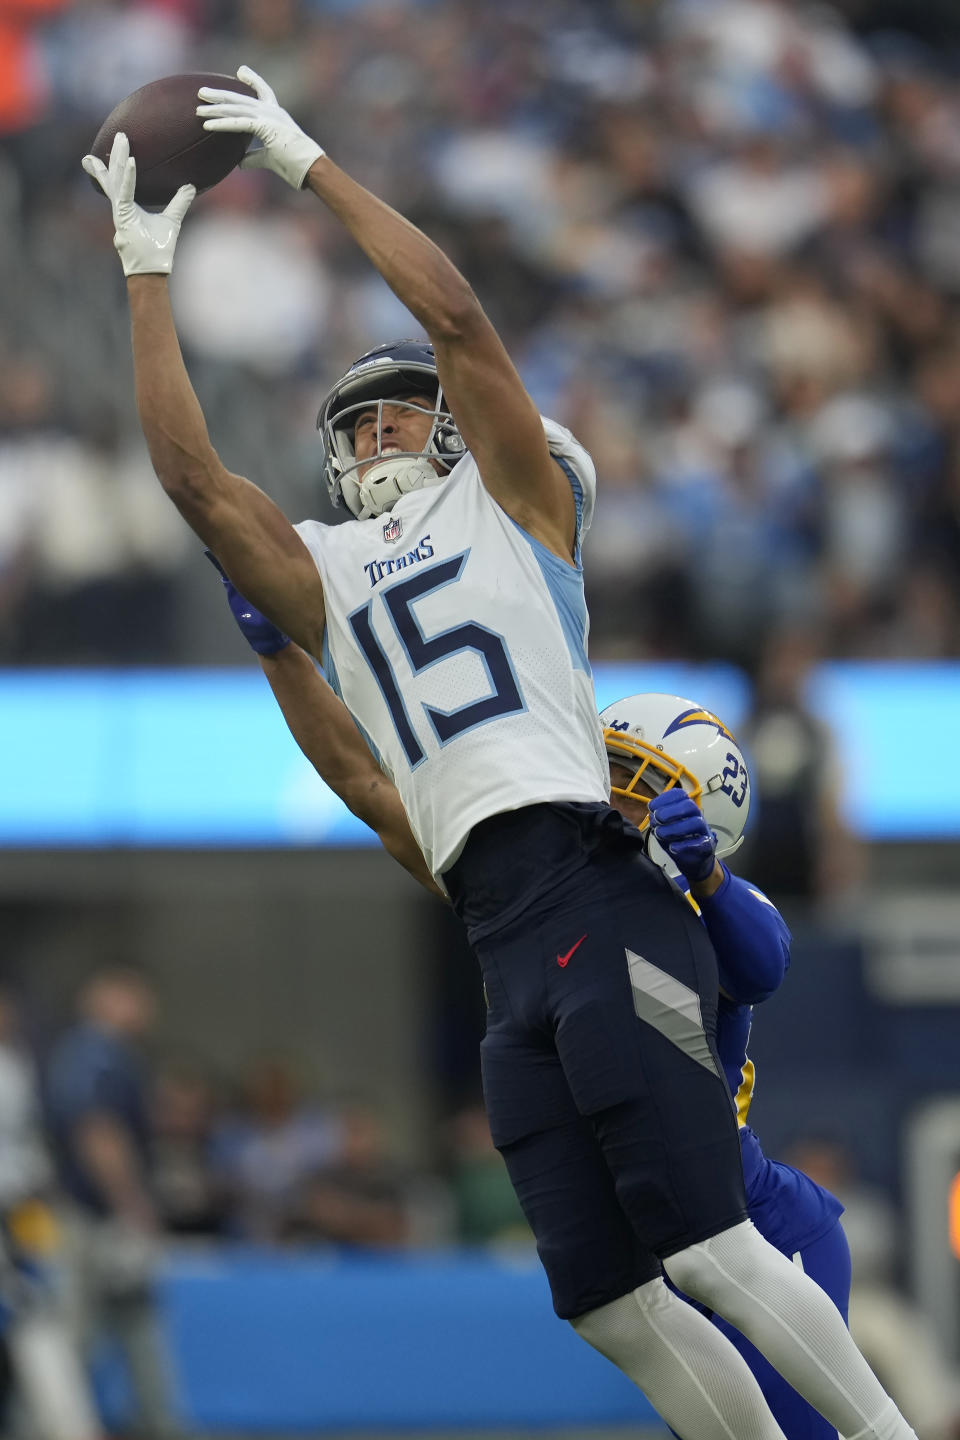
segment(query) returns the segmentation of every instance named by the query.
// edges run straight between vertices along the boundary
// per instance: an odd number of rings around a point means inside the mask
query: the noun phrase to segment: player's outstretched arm
[[[206,553],[220,574],[230,611],[242,635],[255,652],[294,739],[323,781],[377,834],[387,851],[432,893],[443,895],[430,873],[412,831],[398,792],[383,774],[363,740],[349,712],[315,668],[310,657],[243,597],[233,584],[216,557],[209,549]]]
[[[114,139],[108,168],[93,156],[84,157],[84,169],[96,179],[111,203],[116,230],[115,242],[128,281],[137,408],[152,461],[161,484],[195,532],[220,555],[258,605],[312,653],[320,654],[324,624],[322,583],[311,556],[280,508],[253,484],[225,469],[210,440],[202,411],[184,366],[166,288],[181,224],[195,193],[193,186],[183,186],[161,215],[149,214],[134,202],[136,169],[125,134]]]
[[[154,468],[168,495],[204,543],[217,552],[259,607],[315,656],[321,654],[325,614],[321,580],[313,560],[298,534],[278,506],[253,483],[225,469],[210,441],[203,416],[182,360],[163,276],[137,276],[128,280],[137,407]]]
[[[261,140],[263,148],[250,152],[243,163],[273,169],[297,189],[305,185],[338,217],[391,288],[422,325],[434,345],[439,375],[447,402],[489,492],[522,527],[567,560],[574,554],[576,513],[569,481],[549,453],[541,420],[497,334],[464,276],[426,235],[338,168],[281,108],[268,84],[246,66],[237,75],[257,91],[256,97],[202,88],[198,110],[207,129],[249,134]]]
[[[432,241],[397,212],[355,182],[326,156],[315,162],[308,175],[308,186],[339,218],[398,297],[416,317],[434,345],[438,373],[448,405],[488,492],[521,527],[564,559],[571,560],[576,550],[576,509],[569,479],[549,454],[542,421],[498,335],[464,277]]]

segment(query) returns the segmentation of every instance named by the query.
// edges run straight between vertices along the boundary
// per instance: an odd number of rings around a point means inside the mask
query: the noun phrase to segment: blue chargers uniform
[[[775,906],[757,889],[729,872],[716,894],[696,905],[717,955],[721,993],[718,1005],[716,1044],[723,1071],[736,1104],[749,1215],[760,1234],[810,1275],[829,1295],[847,1320],[850,1284],[850,1254],[839,1219],[844,1207],[833,1195],[794,1167],[769,1159],[747,1121],[755,1085],[754,1066],[747,1053],[754,1005],[768,998],[780,985],[789,964],[790,932]],[[837,1431],[788,1384],[750,1342],[719,1316],[713,1316],[713,1323],[727,1335],[748,1362],[773,1413],[788,1440],[836,1440]]]

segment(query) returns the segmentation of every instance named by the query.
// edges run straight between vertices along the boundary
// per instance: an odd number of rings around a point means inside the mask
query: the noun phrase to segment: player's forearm
[[[211,442],[202,411],[185,368],[171,310],[166,275],[134,275],[128,281],[137,410],[153,464],[162,485],[194,529],[208,508],[214,477],[222,467]]]
[[[343,799],[352,782],[377,768],[346,709],[318,672],[309,654],[292,642],[274,654],[260,656],[261,667],[292,735],[303,753],[326,784]]]
[[[418,228],[342,171],[325,155],[312,164],[306,183],[343,224],[396,295],[435,340],[468,339],[473,328],[489,324],[470,285],[444,253]]]
[[[437,884],[428,868],[423,854],[414,836],[398,793],[384,776],[380,775],[371,782],[367,795],[360,799],[360,805],[376,805],[379,818],[375,828],[383,846],[424,888],[445,901],[447,897]]]
[[[375,831],[390,854],[430,891],[440,894],[414,837],[396,789],[383,774],[363,740],[348,710],[325,682],[306,653],[292,643],[275,654],[260,656],[261,666],[295,741],[322,780],[342,799],[349,809]]]

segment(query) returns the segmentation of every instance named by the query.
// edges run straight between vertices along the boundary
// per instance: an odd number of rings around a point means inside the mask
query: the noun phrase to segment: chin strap
[[[404,493],[437,485],[447,478],[445,474],[439,474],[425,457],[412,458],[392,457],[378,463],[366,472],[359,484],[358,493],[362,508],[359,519],[371,518],[386,513]]]

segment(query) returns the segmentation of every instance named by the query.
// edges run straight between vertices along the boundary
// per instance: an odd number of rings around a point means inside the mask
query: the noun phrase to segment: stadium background
[[[335,1246],[302,1207],[306,1169],[268,1203],[248,1175],[232,1172],[229,1199],[201,1239],[171,1235],[164,1300],[191,1422],[201,1429],[527,1427],[650,1420],[619,1380],[550,1321],[544,1287],[484,1147],[475,1109],[479,1001],[473,966],[449,920],[353,828],[300,761],[195,543],[153,482],[133,412],[126,315],[107,208],[77,167],[103,117],[128,91],[164,73],[253,65],[338,161],[435,236],[472,281],[542,410],[569,424],[596,457],[601,499],[585,558],[597,679],[608,695],[664,687],[714,706],[738,731],[753,760],[758,800],[739,869],[770,889],[795,929],[793,971],[755,1027],[756,1123],[770,1153],[820,1166],[847,1204],[863,1290],[920,1305],[952,1376],[960,1351],[960,1275],[950,1241],[952,1176],[960,1168],[957,895],[960,824],[960,27],[954,5],[866,0],[811,6],[764,1],[244,0],[21,0],[0,6],[0,913],[3,983],[41,1070],[82,978],[108,959],[141,965],[160,998],[153,1054],[161,1156],[183,1147],[169,1097],[194,1087],[190,1161],[208,1180],[223,1129],[355,1123],[364,1176],[403,1212],[390,1252]],[[318,480],[317,399],[350,359],[377,340],[417,329],[323,211],[264,176],[236,174],[195,205],[180,243],[172,291],[190,368],[224,461],[264,485],[292,517],[334,518]],[[324,1329],[324,1315],[370,1284],[383,1328]],[[956,1434],[954,1413],[918,1426],[923,1440]]]

